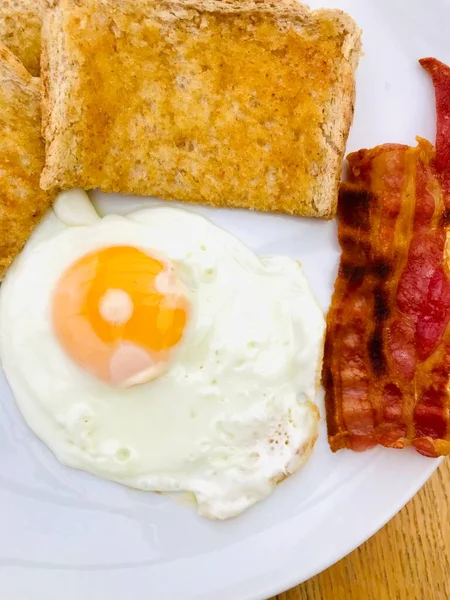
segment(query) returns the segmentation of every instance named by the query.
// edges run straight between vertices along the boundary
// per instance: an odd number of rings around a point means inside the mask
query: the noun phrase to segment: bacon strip
[[[398,449],[410,445],[426,456],[450,455],[450,276],[447,243],[450,220],[450,68],[431,58],[419,61],[432,77],[436,91],[437,113],[437,135],[436,150],[427,140],[419,139],[417,148],[390,144],[349,155],[350,179],[342,184],[338,208],[339,236],[342,254],[331,307],[328,314],[323,373],[326,401],[329,443],[333,452],[343,448],[362,451],[377,444]]]

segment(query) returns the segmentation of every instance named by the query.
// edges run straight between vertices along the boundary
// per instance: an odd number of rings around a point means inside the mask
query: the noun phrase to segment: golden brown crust
[[[39,79],[32,77],[16,57],[0,42],[0,195],[1,199],[0,210],[0,281],[13,259],[20,251],[45,210],[51,202],[52,194],[39,189],[39,180],[44,161],[44,148],[40,133],[40,86]]]
[[[40,59],[41,37],[42,14],[45,0],[0,0],[0,39],[21,61],[27,70],[34,76],[38,76],[40,71]]]
[[[80,187],[181,199],[185,201],[328,218],[335,215],[338,180],[352,113],[355,71],[360,52],[360,33],[351,18],[339,11],[324,10],[312,12],[294,0],[277,1],[259,0],[206,0],[200,1],[106,0],[51,0],[44,16],[42,71],[44,84],[43,123],[47,156],[41,186]]]

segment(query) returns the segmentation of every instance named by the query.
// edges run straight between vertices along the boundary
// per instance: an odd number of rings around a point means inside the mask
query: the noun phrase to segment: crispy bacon
[[[410,445],[426,456],[450,455],[450,276],[447,243],[450,220],[450,68],[430,58],[419,61],[432,77],[436,91],[437,113],[437,134],[436,149],[426,140],[418,139],[418,147],[389,144],[349,155],[350,179],[342,184],[338,208],[339,233],[342,255],[331,307],[328,315],[323,373],[326,401],[329,442],[333,452],[342,448],[362,450],[378,445],[400,448]]]

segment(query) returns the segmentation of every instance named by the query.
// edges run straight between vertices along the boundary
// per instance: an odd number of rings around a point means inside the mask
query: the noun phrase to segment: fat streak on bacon
[[[350,179],[342,184],[338,206],[339,238],[342,254],[331,307],[327,317],[327,332],[324,357],[323,380],[325,389],[329,443],[333,451],[345,448],[360,451],[378,444],[398,449],[411,445],[422,454],[432,457],[450,454],[450,272],[448,227],[450,223],[450,68],[435,59],[419,61],[432,77],[436,92],[437,114],[436,149],[426,140],[418,139],[418,147],[390,144],[349,154]]]

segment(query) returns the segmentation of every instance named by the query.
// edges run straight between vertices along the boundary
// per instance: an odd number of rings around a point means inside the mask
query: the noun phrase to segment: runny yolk
[[[181,340],[188,320],[190,307],[183,284],[179,281],[172,266],[132,246],[113,246],[87,254],[69,267],[59,281],[53,297],[53,324],[60,343],[70,357],[81,367],[108,383],[124,387],[153,379],[166,369],[178,344]]]

